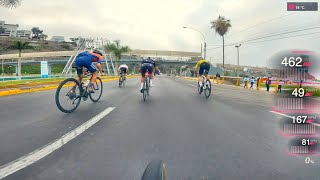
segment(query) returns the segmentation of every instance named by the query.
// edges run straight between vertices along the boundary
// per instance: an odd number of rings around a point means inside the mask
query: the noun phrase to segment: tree
[[[38,39],[36,40],[41,39],[45,38],[42,36],[47,36],[43,34],[43,30],[40,30],[39,27],[34,27],[31,29],[32,33],[32,39]]]
[[[43,40],[46,40],[48,37],[48,35],[43,34],[42,36]]]
[[[224,54],[224,35],[228,32],[231,27],[231,22],[228,18],[227,20],[224,16],[219,16],[218,19],[215,20],[210,22],[211,24],[211,28],[215,30],[215,32],[219,34],[222,37],[223,41],[223,69],[224,67],[224,61],[225,63]]]
[[[29,45],[29,42],[16,41],[8,48],[13,49],[15,49],[19,51],[18,67],[18,76],[21,76],[21,56],[22,50],[27,49],[33,49],[33,47]]]
[[[116,70],[118,68],[118,64],[116,64],[120,61],[122,54],[127,52],[131,50],[130,49],[128,46],[121,46],[120,44],[120,40],[115,40],[114,43],[109,44],[105,46],[105,52],[110,53],[111,53],[115,56],[116,60],[115,64],[116,68],[115,66]]]
[[[5,33],[5,29],[4,28],[0,26],[0,34],[1,34]]]
[[[48,37],[48,36],[44,34],[40,34],[38,38],[42,40],[46,40]]]
[[[29,42],[16,41],[14,42],[13,43],[9,48],[12,49],[14,49],[19,51],[19,57],[21,57],[22,50],[27,49],[33,49],[33,47],[29,45],[31,43]]]
[[[74,42],[78,41],[80,39],[78,38],[70,38],[71,41]]]
[[[22,0],[0,0],[0,6],[2,6],[8,8],[15,8],[17,7],[21,4]]]

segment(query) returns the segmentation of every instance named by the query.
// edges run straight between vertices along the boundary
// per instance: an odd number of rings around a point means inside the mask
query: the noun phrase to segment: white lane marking
[[[272,113],[276,114],[290,118],[294,118],[293,117],[285,114],[273,111],[269,111]]]
[[[99,121],[108,114],[116,108],[114,107],[109,107],[94,117],[84,123],[77,128],[73,130],[52,142],[30,153],[0,167],[0,179],[4,178],[9,175],[14,173],[34,163],[48,155],[61,147],[66,144],[70,141],[78,136]]]
[[[293,116],[291,116],[281,113],[273,111],[269,111],[272,113],[273,113],[283,116],[290,118],[294,119],[293,118]],[[316,126],[320,127],[320,124],[316,123],[312,122],[314,123],[309,123],[312,124]]]

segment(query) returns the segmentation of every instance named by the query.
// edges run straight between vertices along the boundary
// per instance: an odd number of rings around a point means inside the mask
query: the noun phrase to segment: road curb
[[[46,86],[41,87],[26,89],[14,89],[5,91],[1,91],[0,93],[0,97],[2,96],[6,96],[13,95],[29,93],[34,92],[43,91],[48,90],[55,89],[60,85],[48,85]],[[107,79],[102,79],[102,82],[109,82],[114,81],[119,79],[119,77],[115,77]],[[135,75],[131,76],[127,76],[127,79],[138,77],[139,77],[138,75]]]

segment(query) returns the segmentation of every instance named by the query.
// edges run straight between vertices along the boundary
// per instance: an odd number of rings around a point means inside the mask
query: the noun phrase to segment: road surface
[[[117,82],[104,83],[104,93],[99,103],[93,103],[89,101],[81,103],[78,109],[73,114],[64,114],[57,109],[54,100],[54,90],[45,91],[13,96],[0,97],[0,165],[2,169],[11,162],[52,142],[83,124],[108,108],[116,108],[100,118],[98,122],[66,144],[46,156],[26,167],[4,178],[5,179],[33,180],[60,179],[76,180],[89,179],[125,180],[140,179],[145,168],[152,159],[161,159],[166,161],[168,179],[259,179],[296,180],[301,179],[318,180],[320,175],[319,171],[320,161],[319,157],[313,157],[314,164],[304,164],[305,157],[288,157],[287,152],[287,140],[277,134],[279,116],[270,112],[273,96],[267,93],[220,85],[214,85],[213,90],[213,95],[208,99],[197,94],[196,82],[173,77],[159,76],[154,79],[155,87],[152,88],[150,97],[144,103],[139,92],[139,79],[129,79],[125,88],[117,88]]]

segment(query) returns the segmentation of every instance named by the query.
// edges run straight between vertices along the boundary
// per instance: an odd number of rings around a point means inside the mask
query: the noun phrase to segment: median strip
[[[29,93],[34,92],[43,91],[48,90],[55,89],[60,85],[58,84],[56,85],[44,85],[41,87],[27,87],[14,89],[2,91],[0,91],[0,96],[5,96],[21,94]],[[119,79],[119,77],[113,77],[111,78],[106,79],[104,78],[103,77],[102,82],[108,82],[115,81]],[[133,75],[131,76],[127,76],[127,79],[132,78],[138,77],[137,75]],[[41,86],[41,84],[39,83],[36,84],[39,86]],[[60,82],[62,82],[61,80]]]

